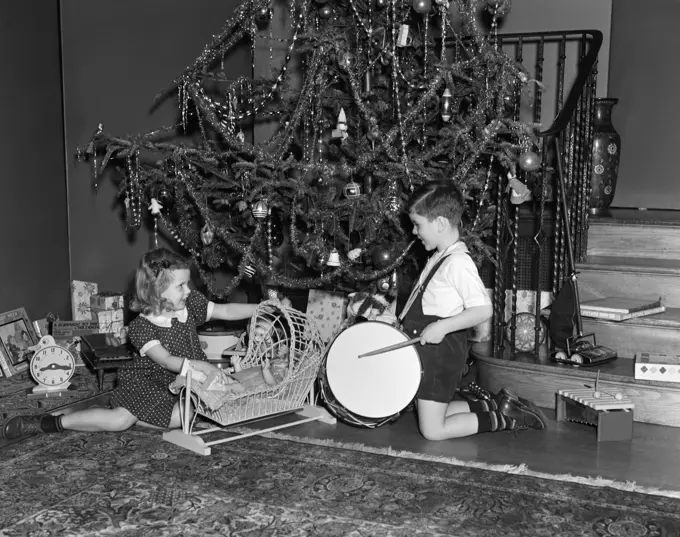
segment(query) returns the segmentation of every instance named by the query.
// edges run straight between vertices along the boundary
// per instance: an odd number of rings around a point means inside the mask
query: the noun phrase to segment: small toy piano
[[[574,390],[559,390],[556,395],[556,405],[557,421],[569,421],[593,425],[597,428],[597,441],[612,441],[631,440],[634,410],[634,402],[618,393],[614,393],[589,389],[578,389]]]

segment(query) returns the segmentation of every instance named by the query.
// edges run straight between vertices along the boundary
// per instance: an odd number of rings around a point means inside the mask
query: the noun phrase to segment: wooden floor
[[[624,482],[634,482],[639,486],[680,491],[680,467],[677,463],[677,451],[680,444],[680,429],[639,423],[634,424],[632,442],[597,442],[594,427],[575,423],[554,421],[554,410],[545,410],[550,420],[548,428],[542,431],[528,430],[515,434],[507,432],[485,433],[466,438],[436,442],[425,440],[418,432],[415,414],[406,411],[397,422],[375,429],[361,429],[339,422],[335,425],[312,422],[279,431],[287,435],[348,443],[357,443],[376,448],[390,447],[398,451],[407,451],[431,456],[454,457],[460,460],[502,465],[509,464],[513,465],[526,464],[530,470],[552,474],[568,474],[585,477],[599,477]],[[262,429],[287,421],[290,416],[260,422],[252,427]]]

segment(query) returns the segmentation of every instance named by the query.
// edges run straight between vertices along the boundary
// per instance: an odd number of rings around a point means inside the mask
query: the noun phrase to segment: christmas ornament
[[[214,231],[210,225],[210,224],[206,223],[201,230],[200,236],[202,242],[206,247],[212,243],[214,236]]]
[[[273,12],[269,6],[265,6],[258,10],[255,16],[255,20],[259,25],[263,25],[268,23],[272,20]]]
[[[378,292],[382,293],[386,293],[390,290],[391,286],[390,276],[386,276],[377,280],[376,285]]]
[[[348,252],[347,256],[350,261],[355,261],[362,255],[363,251],[361,248],[354,248]]]
[[[367,173],[364,178],[364,191],[366,194],[370,194],[373,192],[374,184],[374,179],[371,173]]]
[[[420,14],[426,14],[430,12],[432,5],[431,0],[413,0],[412,6],[415,11]]]
[[[395,195],[393,195],[388,197],[387,202],[387,206],[388,210],[394,213],[398,212],[400,209],[400,205],[399,198]]]
[[[376,268],[381,269],[387,268],[393,261],[393,254],[387,247],[379,246],[374,248],[371,255],[373,264]]]
[[[331,137],[334,138],[346,139],[348,137],[347,128],[347,123],[346,114],[343,107],[341,108],[338,117],[336,127],[331,133]]]
[[[318,14],[320,18],[325,19],[329,19],[332,17],[333,13],[332,7],[328,5],[324,5],[318,10]]]
[[[266,201],[260,200],[253,206],[252,213],[253,217],[257,219],[263,219],[267,217],[268,211],[268,207]]]
[[[256,269],[251,265],[246,265],[244,268],[244,276],[248,279],[252,279],[256,273]]]
[[[409,24],[402,24],[400,27],[398,32],[396,46],[399,47],[406,47],[411,45],[413,38],[411,34]]]
[[[531,192],[527,186],[523,182],[519,180],[509,171],[507,175],[508,179],[508,186],[506,190],[511,192],[510,201],[514,204],[520,204],[530,199],[531,197]]]
[[[171,193],[166,187],[162,187],[158,189],[155,197],[161,205],[161,207],[166,207],[166,209],[170,207],[173,202],[173,198]]]
[[[326,263],[327,266],[332,267],[339,267],[341,264],[340,259],[340,255],[337,249],[334,248],[330,253],[328,259]]]
[[[451,117],[452,97],[452,93],[447,86],[440,100],[440,110],[441,116],[444,122],[448,122]]]
[[[354,199],[358,198],[361,194],[361,187],[357,182],[351,181],[344,186],[343,191],[345,196],[349,199]]]
[[[388,6],[389,4],[389,0],[376,0],[376,7],[382,9]]]
[[[519,165],[521,169],[528,172],[532,172],[537,170],[540,168],[541,164],[539,156],[533,151],[526,151],[519,156]]]
[[[364,82],[363,87],[362,89],[364,94],[371,94],[372,86],[372,78],[371,71],[367,70],[364,76]]]
[[[385,66],[389,65],[392,61],[393,57],[390,51],[384,50],[380,56],[380,60],[382,65]]]
[[[350,70],[354,66],[356,59],[355,55],[350,52],[341,52],[337,57],[337,61],[340,68],[346,71]]]
[[[238,212],[242,212],[246,210],[248,207],[248,206],[247,202],[243,200],[239,200],[235,205],[235,207]]]

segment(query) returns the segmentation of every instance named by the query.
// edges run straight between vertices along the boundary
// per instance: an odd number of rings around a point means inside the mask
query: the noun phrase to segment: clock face
[[[57,345],[40,348],[33,356],[30,363],[30,370],[33,377],[38,383],[48,387],[53,386],[57,386],[66,383],[73,376],[75,369],[75,361],[73,355],[66,349]]]

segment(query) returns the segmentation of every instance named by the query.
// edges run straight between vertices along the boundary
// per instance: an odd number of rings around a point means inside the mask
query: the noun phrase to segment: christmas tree
[[[292,0],[285,5],[264,0],[247,0],[240,5],[195,61],[157,99],[178,96],[179,125],[133,136],[117,137],[98,128],[89,144],[78,152],[80,157],[91,161],[95,176],[114,163],[122,176],[120,198],[125,205],[129,225],[138,229],[148,216],[158,229],[165,230],[194,258],[214,297],[223,298],[245,278],[256,278],[273,286],[305,289],[335,284],[357,289],[380,281],[384,290],[394,285],[394,273],[412,253],[411,227],[404,223],[403,207],[411,192],[428,179],[445,177],[459,185],[467,199],[462,231],[469,248],[478,259],[491,251],[485,240],[493,231],[496,205],[510,179],[522,188],[516,177],[539,166],[532,126],[519,122],[518,97],[530,80],[525,70],[497,45],[497,22],[509,10],[509,0],[399,0]],[[232,79],[224,69],[223,58],[244,42],[264,39],[284,41],[288,49],[270,77]],[[225,268],[235,275],[225,289],[210,287],[210,272]],[[268,29],[274,13],[288,18],[290,35],[274,36]],[[273,122],[277,125],[270,138],[249,142],[254,126]],[[490,29],[484,32],[478,21],[481,10],[490,17]],[[300,60],[300,77],[291,77],[291,59]],[[173,136],[179,127],[184,137]]]

